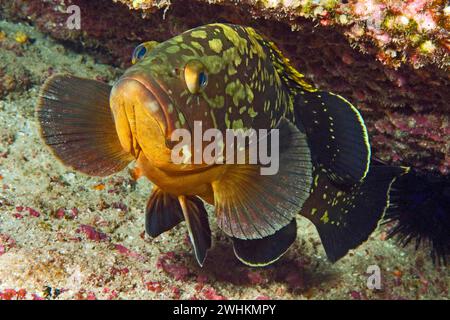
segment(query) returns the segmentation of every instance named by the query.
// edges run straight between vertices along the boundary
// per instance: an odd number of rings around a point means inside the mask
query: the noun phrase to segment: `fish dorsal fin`
[[[148,235],[152,237],[156,237],[178,225],[183,219],[183,213],[177,196],[165,192],[155,186],[146,206],[145,221],[145,229]]]
[[[309,83],[304,79],[304,75],[298,71],[295,67],[293,67],[290,61],[279,49],[273,42],[265,40],[265,42],[271,50],[271,59],[277,73],[287,86],[289,87],[293,86],[301,88],[304,90],[311,92],[318,91],[314,86]]]
[[[330,178],[337,183],[341,183],[350,185],[362,181],[367,174],[370,163],[370,148],[367,131],[360,113],[350,102],[338,95],[318,90],[304,79],[304,75],[297,71],[273,42],[266,41],[272,51],[271,59],[279,76],[290,90],[295,97],[294,111],[301,124],[306,130],[314,164],[322,166],[329,174]]]
[[[283,256],[296,239],[297,229],[296,219],[294,218],[290,223],[272,235],[261,239],[247,240],[232,238],[234,251],[237,258],[244,263],[253,267],[262,267],[273,263]]]
[[[55,75],[47,80],[42,89],[37,110],[37,115],[41,130],[41,135],[45,142],[62,162],[76,170],[94,176],[106,176],[122,170],[133,159],[130,154],[126,153],[121,146],[116,131],[109,105],[109,95],[112,87],[99,81],[63,75]]]
[[[260,239],[272,235],[292,221],[309,195],[312,179],[311,175],[312,167],[310,153],[305,134],[301,133],[293,124],[283,117],[277,127],[279,131],[279,171],[273,175],[261,175],[260,165],[228,165],[227,169],[221,178],[212,183],[214,194],[215,209],[219,227],[229,236],[240,239]]]
[[[371,151],[366,127],[358,110],[349,102],[339,95],[322,91],[311,92],[299,91],[295,98],[294,108],[297,121],[301,123],[307,135],[314,165],[320,167],[326,171],[331,180],[339,184],[350,185],[361,182],[366,176],[369,171]]]
[[[196,258],[199,265],[202,266],[206,258],[207,252],[211,246],[211,231],[209,226],[208,215],[203,203],[198,197],[188,196],[180,196],[178,197],[186,223],[191,243],[193,247]]]

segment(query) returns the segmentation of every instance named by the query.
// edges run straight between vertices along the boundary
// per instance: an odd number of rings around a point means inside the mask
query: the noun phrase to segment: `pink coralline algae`
[[[355,300],[361,300],[362,298],[362,296],[360,292],[356,291],[351,291],[350,293],[350,297]]]
[[[55,213],[55,216],[57,219],[61,219],[65,217],[65,210],[62,208],[58,209]]]
[[[185,281],[190,273],[189,269],[185,266],[176,261],[176,256],[173,252],[169,252],[161,255],[158,259],[157,264],[157,268],[162,270],[168,274],[176,280]]]
[[[105,241],[109,240],[109,237],[104,233],[91,226],[87,225],[80,225],[79,230],[81,232],[85,234],[88,239],[94,241],[98,242]]]
[[[202,293],[203,298],[209,300],[228,300],[226,297],[219,294],[217,292],[214,288],[210,287],[203,289],[201,293]]]
[[[255,271],[249,271],[247,275],[248,278],[250,283],[253,285],[262,284],[268,280],[262,276],[261,272]]]
[[[23,214],[26,210],[28,212],[29,216],[38,218],[41,215],[40,212],[30,207],[18,206],[14,209],[16,209],[17,213],[14,214],[14,217],[21,219],[23,218]]]
[[[425,168],[445,174],[449,173],[450,163],[450,122],[448,118],[437,114],[425,114],[415,113],[406,118],[402,112],[389,112],[387,117],[378,120],[374,123],[377,133],[373,129],[372,143],[373,147],[377,149],[381,158],[389,158],[395,161],[406,158],[414,159],[413,164],[417,167]],[[440,154],[437,158],[430,150],[436,150]],[[414,145],[415,149],[411,151],[410,145]],[[440,164],[434,164],[435,160],[439,160]]]
[[[40,217],[40,213],[37,211],[31,208],[27,208],[28,211],[30,216],[36,217]]]
[[[175,299],[180,299],[181,295],[181,291],[180,288],[176,287],[177,286],[172,286],[170,292],[171,290],[172,296],[172,298]]]
[[[145,257],[138,253],[129,249],[122,245],[118,244],[114,244],[115,251],[116,250],[121,254],[126,256],[129,257],[136,259],[140,261],[145,261]]]
[[[27,292],[25,289],[21,289],[17,290],[13,289],[5,289],[2,291],[0,291],[0,300],[23,300],[26,298]]]
[[[156,281],[148,281],[150,282],[146,282],[146,286],[148,290],[153,292],[158,293],[162,291],[163,289],[162,284],[160,282]]]

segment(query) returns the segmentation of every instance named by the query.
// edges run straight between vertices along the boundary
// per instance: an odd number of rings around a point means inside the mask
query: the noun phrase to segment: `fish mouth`
[[[171,135],[175,127],[174,121],[172,121],[169,110],[169,106],[173,104],[168,94],[162,88],[155,79],[139,74],[132,74],[130,75],[125,75],[119,79],[118,84],[125,83],[127,86],[136,87],[133,91],[147,108],[149,115],[155,118],[163,131],[166,138],[170,138]]]
[[[175,124],[176,106],[168,94],[156,79],[144,73],[136,72],[126,72],[114,85],[110,95],[110,104],[120,142],[125,151],[130,152],[137,160],[141,153],[146,157],[150,164],[171,175],[180,175],[192,173],[201,173],[213,165],[199,164],[177,164],[172,162],[171,151],[177,143],[172,141],[172,134],[177,128]],[[189,130],[189,125],[185,122],[185,129]]]
[[[170,98],[154,79],[150,77],[131,73],[133,74],[124,74],[114,85],[110,95],[110,105],[115,120],[117,132],[123,148],[130,153],[137,159],[141,149],[137,138],[138,134],[138,126],[145,123],[149,131],[148,136],[157,140],[164,139],[164,144],[168,147],[167,143],[175,127],[174,123],[171,119],[169,110],[169,106],[173,106]],[[153,121],[147,120],[152,118]]]

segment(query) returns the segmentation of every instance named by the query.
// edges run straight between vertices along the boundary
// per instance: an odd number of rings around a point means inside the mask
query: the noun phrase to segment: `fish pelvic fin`
[[[297,225],[294,217],[290,223],[279,230],[272,235],[261,239],[249,240],[245,240],[234,238],[232,237],[234,253],[239,260],[245,264],[254,267],[263,267],[274,263],[284,255],[295,241],[297,232]]]
[[[208,219],[208,215],[203,203],[198,197],[190,196],[179,196],[178,198],[188,230],[190,240],[193,247],[196,258],[199,265],[202,267],[207,256],[207,252],[211,247],[212,242],[211,237],[211,232]]]
[[[147,203],[145,217],[145,229],[147,234],[154,238],[165,232],[170,230],[185,219],[190,240],[198,263],[202,267],[206,258],[207,252],[211,246],[211,231],[209,226],[208,215],[203,203],[198,197],[192,196],[178,196],[167,193],[155,186],[154,190]]]
[[[322,167],[334,182],[350,186],[361,181],[367,176],[370,166],[371,150],[367,130],[359,111],[349,102],[341,96],[328,92],[322,91],[310,92],[298,89],[295,99],[295,114],[297,122],[303,127],[308,139],[314,165]]]
[[[260,170],[261,166],[257,164],[237,165],[227,165],[227,169],[221,178],[212,183],[214,195],[215,211],[219,227],[230,237],[246,240],[253,239],[261,239],[274,234],[279,230],[289,224],[299,211],[309,195],[312,178],[312,164],[305,134],[301,133],[296,126],[283,117],[278,125],[279,133],[279,169],[277,173],[264,176]]]
[[[311,196],[307,201],[300,213],[314,223],[317,229],[329,261],[335,262],[345,255],[348,251],[357,247],[368,239],[370,235],[377,227],[389,206],[390,190],[392,184],[398,176],[406,173],[406,169],[401,167],[379,166],[371,166],[369,173],[364,181],[344,190],[338,186],[322,171],[316,170],[314,174],[314,181]]]
[[[68,166],[83,173],[94,176],[106,176],[122,170],[134,159],[121,147],[116,131],[109,105],[110,86],[99,81],[80,78],[68,75],[55,75],[48,79],[42,87],[36,112],[42,138],[58,159]]]
[[[147,234],[154,238],[178,225],[184,219],[182,209],[178,200],[177,196],[165,192],[155,186],[153,191],[147,203],[145,214],[145,229]]]

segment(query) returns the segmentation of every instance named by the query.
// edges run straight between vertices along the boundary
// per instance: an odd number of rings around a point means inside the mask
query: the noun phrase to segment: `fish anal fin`
[[[297,230],[297,226],[295,217],[290,223],[282,228],[272,235],[261,239],[249,240],[245,240],[234,238],[232,238],[234,251],[237,258],[245,264],[254,267],[262,267],[273,263],[283,256],[294,242],[296,238]]]
[[[322,167],[334,182],[345,185],[351,185],[362,181],[366,176],[369,170],[371,153],[367,130],[359,112],[350,102],[338,95],[323,91],[310,92],[302,91],[295,97],[295,112],[297,119],[302,125],[307,135],[312,155],[314,165]]]
[[[65,75],[55,75],[47,80],[42,88],[37,109],[37,114],[43,139],[57,157],[66,165],[78,171],[95,176],[106,176],[122,170],[134,159],[121,147],[116,131],[109,105],[109,94],[112,88],[108,85],[99,81],[86,79]]]
[[[291,222],[293,218],[297,214],[308,197],[312,180],[311,172],[312,168],[310,154],[305,135],[286,119],[282,119],[278,127],[280,140],[279,157],[279,169],[277,173],[272,175],[261,175],[261,165],[252,164],[242,165],[229,165],[226,171],[219,180],[214,181],[212,185],[214,193],[215,211],[219,227],[229,236],[240,239],[260,239],[272,235]]]
[[[156,237],[178,225],[183,219],[183,213],[179,202],[177,196],[169,194],[163,191],[155,186],[153,191],[147,203],[145,214],[145,229],[148,235],[152,237]]]
[[[202,266],[206,258],[207,252],[211,247],[212,240],[211,239],[211,231],[209,226],[208,215],[203,203],[198,197],[190,196],[180,196],[178,197],[186,223],[191,243],[193,247],[196,258],[199,265]]]

